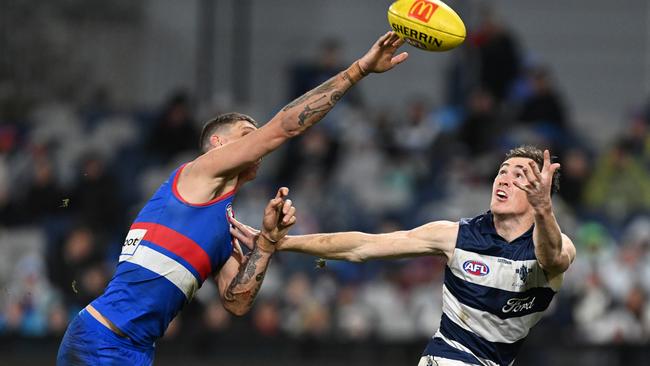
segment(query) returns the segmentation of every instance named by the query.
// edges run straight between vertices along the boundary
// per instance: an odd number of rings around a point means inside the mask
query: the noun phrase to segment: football
[[[460,45],[466,37],[466,29],[463,21],[455,11],[440,0],[398,0],[391,5],[388,10],[388,20],[392,29],[409,44],[418,48],[429,51],[447,51]]]

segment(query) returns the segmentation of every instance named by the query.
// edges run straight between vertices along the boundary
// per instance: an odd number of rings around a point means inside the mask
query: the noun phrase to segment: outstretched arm
[[[253,248],[247,259],[241,263],[235,256],[231,256],[215,278],[217,283],[224,307],[230,312],[236,315],[243,315],[249,311],[261,286],[269,263],[277,242],[285,236],[289,229],[295,222],[295,209],[291,204],[291,200],[284,200],[288,193],[288,189],[284,187],[279,189],[276,197],[269,202],[265,209],[262,230],[252,242]]]
[[[572,242],[566,235],[562,234],[553,212],[551,197],[553,175],[560,166],[559,162],[551,164],[549,151],[545,149],[543,166],[541,172],[536,163],[531,160],[529,167],[523,168],[527,181],[526,185],[515,181],[513,184],[526,192],[528,200],[534,210],[534,223],[533,238],[537,260],[542,268],[546,271],[550,278],[563,273],[567,270],[575,258],[577,252]]]
[[[361,262],[371,259],[408,257],[430,255],[439,255],[444,256],[449,260],[453,254],[458,233],[458,222],[436,221],[407,231],[400,231],[382,234],[370,234],[359,232],[347,232],[293,236],[287,236],[276,245],[277,250],[298,252],[310,254],[329,259],[337,259],[357,262]],[[230,233],[243,242],[250,242],[255,236],[255,230],[232,219],[233,227]]]
[[[219,177],[231,174],[235,174],[277,148],[288,139],[300,134],[323,118],[341,98],[347,90],[369,73],[381,73],[389,70],[406,59],[408,54],[404,52],[395,56],[396,51],[404,42],[393,32],[388,32],[377,40],[366,54],[346,69],[312,90],[288,104],[270,120],[267,124],[239,139],[218,149],[214,149],[203,155],[195,161],[196,169],[211,177]]]

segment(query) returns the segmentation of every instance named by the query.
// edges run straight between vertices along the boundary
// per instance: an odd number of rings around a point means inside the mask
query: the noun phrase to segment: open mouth
[[[508,196],[506,192],[500,189],[497,189],[495,193],[497,197],[498,200],[503,201],[507,200]]]

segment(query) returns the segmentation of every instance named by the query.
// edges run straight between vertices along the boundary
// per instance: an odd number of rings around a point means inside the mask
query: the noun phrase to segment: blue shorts
[[[127,338],[120,337],[97,320],[84,309],[77,315],[69,325],[62,340],[57,357],[57,366],[100,365],[112,365],[121,366],[126,365],[149,366],[153,364],[154,353],[155,349],[153,345],[145,346],[137,344]]]

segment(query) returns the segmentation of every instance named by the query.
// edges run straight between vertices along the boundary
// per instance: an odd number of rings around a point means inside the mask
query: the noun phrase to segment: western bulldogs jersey
[[[439,329],[427,346],[420,364],[463,364],[495,366],[512,364],[531,327],[537,323],[559,289],[560,283],[550,284],[536,259],[531,229],[510,243],[499,236],[494,227],[492,214],[488,212],[472,219],[460,220],[457,242],[452,258],[446,266],[443,290],[443,313]]]
[[[115,274],[103,295],[90,304],[134,341],[141,344],[150,345],[163,335],[168,325],[186,303],[191,300],[195,292],[210,275],[221,268],[232,252],[232,240],[226,215],[232,214],[231,207],[234,191],[203,204],[191,204],[182,199],[177,190],[177,181],[184,166],[180,166],[161,186],[140,212],[132,225],[122,248]]]

